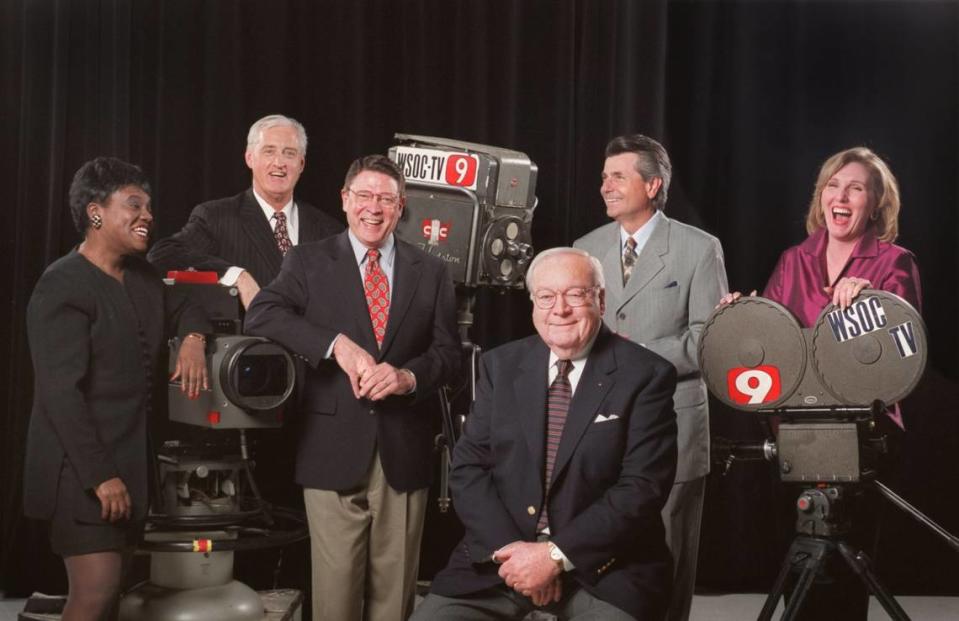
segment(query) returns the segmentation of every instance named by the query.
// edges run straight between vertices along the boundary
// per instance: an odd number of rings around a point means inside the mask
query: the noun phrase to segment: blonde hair
[[[821,206],[821,195],[829,180],[842,168],[851,162],[858,162],[867,168],[870,177],[868,187],[869,194],[872,201],[870,219],[870,224],[875,228],[875,236],[882,242],[892,242],[898,237],[898,216],[900,209],[900,198],[897,180],[885,162],[871,150],[865,147],[854,147],[835,154],[823,163],[816,182],[806,221],[807,232],[811,234],[826,226]]]

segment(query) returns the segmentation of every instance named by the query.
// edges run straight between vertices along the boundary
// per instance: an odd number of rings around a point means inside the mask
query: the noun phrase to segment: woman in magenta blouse
[[[892,243],[898,235],[899,191],[897,181],[883,160],[866,147],[856,147],[835,154],[824,163],[820,171],[808,212],[806,226],[809,237],[802,243],[784,251],[762,295],[781,303],[793,312],[803,327],[810,327],[830,302],[846,308],[864,287],[896,293],[921,312],[921,290],[919,272],[915,257],[911,252]]]
[[[821,167],[808,212],[806,226],[809,237],[803,242],[786,250],[781,256],[763,292],[763,296],[783,304],[794,314],[803,327],[812,327],[823,308],[831,302],[845,309],[864,288],[871,288],[892,292],[903,298],[921,312],[921,288],[918,266],[913,253],[892,243],[898,235],[898,217],[900,206],[898,183],[886,163],[868,148],[856,147],[832,155]],[[722,297],[721,303],[729,303],[742,296],[738,291]]]
[[[763,296],[785,305],[805,328],[812,327],[823,309],[831,302],[845,309],[866,287],[896,293],[921,312],[921,290],[918,266],[913,253],[893,243],[897,236],[900,201],[897,181],[884,161],[866,147],[854,147],[831,156],[821,167],[810,204],[806,224],[809,237],[801,243],[786,250],[781,256],[763,292]],[[801,619],[829,618],[866,619],[868,600],[865,590],[857,578],[845,571],[829,589],[820,584],[810,593],[801,611]],[[858,545],[865,545],[873,536],[876,527],[873,504],[856,503]],[[886,414],[901,428],[902,421],[896,406]],[[723,297],[721,304],[733,302],[742,295],[737,291]]]

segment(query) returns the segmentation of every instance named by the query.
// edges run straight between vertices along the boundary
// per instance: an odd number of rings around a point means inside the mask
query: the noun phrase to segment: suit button
[[[527,511],[527,513],[531,516],[535,515],[536,514],[536,510],[534,506],[528,506]]]
[[[376,412],[375,408],[371,408],[369,411],[370,416],[371,415],[375,415],[376,413]]]
[[[626,314],[621,312],[618,314],[618,318],[621,320],[625,320],[626,318]]]

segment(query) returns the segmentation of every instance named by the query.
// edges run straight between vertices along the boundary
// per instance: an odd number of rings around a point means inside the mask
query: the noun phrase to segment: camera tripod
[[[780,598],[784,595],[791,573],[798,572],[795,589],[787,603],[781,621],[790,621],[796,617],[814,584],[816,577],[825,575],[827,562],[839,555],[865,585],[869,594],[874,595],[891,619],[908,621],[909,617],[895,599],[881,583],[872,568],[870,558],[862,551],[856,549],[844,540],[844,535],[851,531],[850,522],[842,515],[849,489],[841,485],[828,485],[804,490],[797,499],[797,534],[789,548],[778,576],[759,616],[758,621],[770,621]],[[863,482],[866,489],[874,490],[939,536],[955,549],[959,551],[959,540],[877,480],[873,479]]]
[[[454,414],[454,403],[459,398],[466,399],[465,407],[467,411],[475,396],[479,357],[482,352],[481,348],[470,340],[469,331],[473,324],[473,308],[475,303],[476,289],[466,288],[462,291],[457,291],[458,305],[457,318],[464,364],[463,377],[459,388],[444,386],[438,392],[442,430],[434,438],[434,447],[440,454],[439,475],[440,489],[437,501],[440,513],[448,513],[452,503],[449,485],[449,478],[452,450],[462,430],[465,412]]]

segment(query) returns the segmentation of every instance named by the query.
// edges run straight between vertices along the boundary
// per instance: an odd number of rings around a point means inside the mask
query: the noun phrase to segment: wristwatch
[[[562,572],[564,569],[564,557],[560,549],[553,542],[549,541],[547,543],[549,556],[552,561],[556,562]]]

